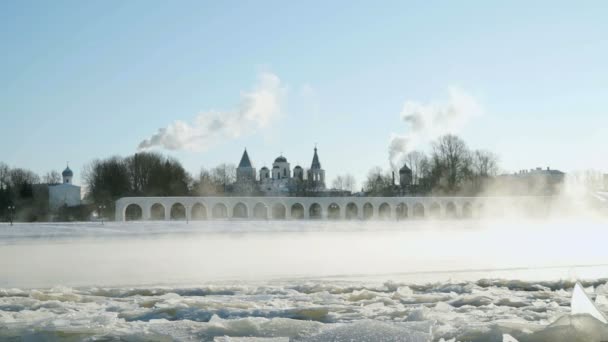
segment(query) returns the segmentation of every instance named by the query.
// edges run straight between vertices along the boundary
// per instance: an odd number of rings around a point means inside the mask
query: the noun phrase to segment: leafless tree
[[[406,155],[406,162],[408,166],[412,172],[412,184],[416,185],[419,184],[419,181],[422,176],[421,164],[425,158],[426,158],[424,154],[418,151],[412,151]]]
[[[464,141],[460,138],[451,134],[440,136],[433,145],[433,153],[432,157],[433,171],[436,185],[449,192],[457,191],[458,186],[465,178],[469,176],[471,172],[470,167],[471,162],[470,153]]]
[[[234,164],[228,164],[224,163],[219,165],[211,170],[211,177],[216,184],[220,185],[223,192],[226,192],[226,187],[236,181],[236,168]]]
[[[495,176],[498,172],[498,157],[493,153],[489,151],[483,150],[475,150],[472,154],[472,163],[473,171],[476,176],[484,177],[488,177]]]
[[[54,170],[47,172],[43,177],[43,183],[54,185],[52,184],[59,184],[62,182],[61,175],[55,170]]]
[[[350,174],[346,174],[344,175],[339,175],[333,180],[332,184],[332,188],[335,189],[353,192],[356,190],[356,180],[354,176]]]

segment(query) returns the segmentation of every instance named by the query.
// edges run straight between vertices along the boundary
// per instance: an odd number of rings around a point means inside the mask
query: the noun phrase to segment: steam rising
[[[266,127],[281,115],[281,102],[284,92],[284,87],[277,75],[270,73],[263,73],[258,76],[258,82],[250,92],[246,92],[241,95],[241,101],[237,109],[230,111],[206,111],[199,114],[192,123],[178,120],[159,130],[149,138],[140,142],[137,150],[143,150],[155,147],[160,147],[170,150],[203,150],[223,139],[233,139]]]
[[[426,104],[413,101],[406,101],[400,114],[403,121],[410,126],[406,134],[402,135],[393,134],[389,147],[389,155],[390,161],[393,167],[398,166],[403,163],[406,154],[440,136],[441,135],[451,133],[457,133],[473,118],[482,114],[482,107],[474,97],[463,90],[451,86],[448,90],[448,99],[447,103],[430,103]]]

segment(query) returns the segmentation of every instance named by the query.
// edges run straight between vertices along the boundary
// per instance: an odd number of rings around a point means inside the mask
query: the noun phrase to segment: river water
[[[601,310],[608,311],[608,249],[606,245],[606,220],[573,218],[557,220],[350,222],[232,221],[44,224],[20,224],[0,227],[0,340],[19,337],[34,340],[131,340],[286,341],[501,341],[506,332],[520,341],[578,341],[599,341],[608,337],[608,329],[588,316],[569,316],[571,291],[575,280],[582,280],[587,292]]]

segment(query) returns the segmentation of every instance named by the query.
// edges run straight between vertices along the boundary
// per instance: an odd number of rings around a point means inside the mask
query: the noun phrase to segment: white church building
[[[273,163],[271,169],[265,166],[260,169],[258,177],[255,167],[252,164],[247,151],[245,150],[237,168],[237,184],[244,188],[253,186],[257,186],[259,190],[266,194],[278,195],[289,192],[296,186],[298,182],[308,182],[314,190],[319,191],[325,190],[325,170],[322,169],[316,147],[315,146],[311,167],[306,171],[300,165],[296,165],[292,170],[291,165],[283,155],[276,158]]]
[[[55,185],[49,185],[48,189],[49,195],[49,208],[51,211],[55,211],[64,206],[70,207],[81,205],[81,188],[72,183],[73,177],[73,172],[68,166],[62,173],[62,183]]]

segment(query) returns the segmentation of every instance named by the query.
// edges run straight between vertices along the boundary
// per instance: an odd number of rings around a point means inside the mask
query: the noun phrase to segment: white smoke
[[[281,115],[281,105],[285,89],[277,75],[270,73],[261,73],[258,77],[258,81],[253,90],[249,92],[242,93],[240,103],[237,109],[232,111],[206,111],[198,114],[192,123],[176,120],[165,128],[160,128],[157,133],[139,143],[138,150],[142,150],[158,146],[171,150],[204,150],[218,141],[225,138],[232,139],[254,132],[269,125]]]
[[[453,87],[448,88],[448,99],[447,103],[433,103],[425,104],[413,101],[406,101],[400,114],[403,121],[410,126],[405,135],[392,134],[389,150],[389,157],[392,167],[398,167],[402,165],[408,153],[426,144],[442,135],[450,133],[457,133],[473,118],[483,113],[481,106],[474,97],[461,89]]]

